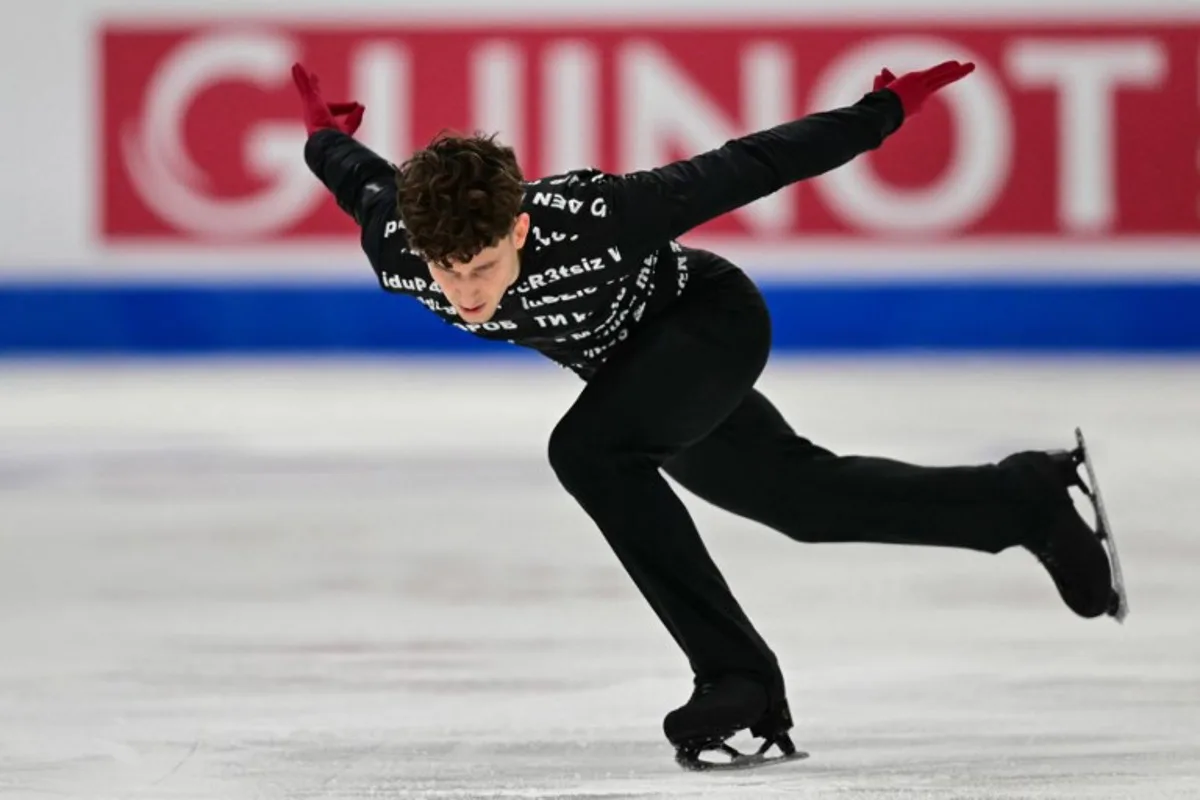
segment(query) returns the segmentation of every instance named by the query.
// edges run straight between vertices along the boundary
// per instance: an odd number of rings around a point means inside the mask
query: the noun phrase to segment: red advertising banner
[[[516,148],[530,177],[589,164],[617,172],[648,167],[719,145],[726,139],[800,115],[856,101],[884,65],[897,72],[955,58],[976,60],[978,71],[943,94],[876,151],[818,179],[795,186],[707,225],[706,232],[772,242],[811,236],[858,238],[919,237],[927,241],[1038,237],[1094,240],[1190,236],[1200,232],[1200,25],[1001,25],[944,27],[746,26],[469,28],[381,28],[364,21],[360,27],[337,26],[333,31],[283,24],[156,29],[111,27],[101,32],[100,235],[108,242],[289,241],[355,235],[351,225],[305,167],[298,102],[290,82],[289,65],[299,59],[319,74],[329,99],[356,99],[368,106],[361,139],[397,163],[443,128],[495,131]]]

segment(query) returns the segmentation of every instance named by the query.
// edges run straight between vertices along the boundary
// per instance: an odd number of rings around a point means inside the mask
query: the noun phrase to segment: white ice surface
[[[545,437],[580,387],[572,376],[544,363],[381,363],[0,365],[0,798],[271,800],[278,798],[1138,798],[1200,798],[1200,492],[1194,458],[1200,445],[1200,362],[828,362],[774,362],[762,384],[801,431],[836,449],[942,464],[990,459],[1022,447],[1068,446],[1077,423],[1089,434],[1123,555],[1133,609],[1125,625],[1073,618],[1031,557],[862,545],[803,545],[688,499],[716,558],[785,667],[805,761],[736,776],[679,772],[660,733],[661,715],[688,695],[687,667],[581,511],[557,488],[544,457]]]

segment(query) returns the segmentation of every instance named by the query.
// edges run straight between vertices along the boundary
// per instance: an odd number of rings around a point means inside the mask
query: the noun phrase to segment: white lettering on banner
[[[580,41],[565,41],[549,46],[545,56],[545,70],[544,107],[555,111],[544,115],[545,141],[541,170],[551,174],[570,171],[583,165],[596,163],[599,158],[599,144],[597,140],[599,100],[599,56],[594,47]]]
[[[524,102],[523,79],[525,68],[521,47],[517,44],[501,41],[484,42],[474,53],[471,60],[472,80],[473,116],[477,126],[486,131],[495,133],[518,153],[524,152]]]
[[[869,41],[851,50],[823,73],[812,100],[814,110],[834,108],[862,95],[863,75],[873,75],[885,64],[896,74],[951,58],[973,61],[979,65],[971,77],[969,91],[958,91],[953,86],[939,93],[949,105],[956,131],[956,147],[944,176],[937,183],[917,189],[899,189],[879,181],[865,159],[856,159],[814,180],[813,184],[832,207],[848,220],[865,228],[882,231],[927,233],[948,231],[968,225],[986,214],[1002,190],[1011,168],[1013,145],[1011,116],[1003,89],[989,72],[983,59],[951,41],[932,38],[888,37]]]
[[[1120,87],[1155,88],[1162,82],[1167,69],[1167,55],[1158,41],[1125,39],[1116,41],[1023,39],[1016,42],[1006,55],[1008,68],[1015,78],[1030,86],[1050,86],[1059,92],[1059,213],[1061,222],[1071,230],[1092,232],[1110,227],[1116,212],[1116,191],[1114,173],[1114,125],[1113,96]]]
[[[718,107],[683,75],[666,52],[652,43],[640,42],[623,48],[619,60],[623,128],[622,148],[627,169],[632,171],[660,166],[668,161],[663,146],[677,139],[690,151],[699,152],[715,148],[748,130],[770,127],[781,123],[790,115],[789,100],[793,92],[786,79],[792,68],[787,51],[770,45],[749,46],[743,58],[744,81],[755,84],[755,90],[747,94],[741,126],[725,118]],[[790,223],[793,209],[791,192],[778,192],[737,210],[755,228],[763,232],[782,230]]]
[[[247,133],[246,161],[255,175],[269,185],[260,193],[239,199],[219,198],[203,193],[207,178],[185,149],[183,127],[186,110],[202,90],[223,80],[236,80],[271,89],[288,81],[290,65],[301,56],[298,47],[285,36],[261,33],[216,33],[195,38],[176,49],[159,67],[148,90],[138,129],[121,131],[121,144],[132,184],[145,203],[170,224],[196,235],[224,239],[260,236],[274,231],[313,210],[326,194],[296,154],[304,148],[305,134],[292,123],[264,123]]]
[[[351,65],[352,83],[355,88],[354,97],[368,109],[355,138],[380,153],[406,155],[412,148],[412,131],[411,110],[413,104],[411,82],[412,67],[410,55],[406,49],[394,43],[369,40],[354,50]]]
[[[385,225],[384,236],[385,240],[399,231],[404,229],[403,221],[393,220]]]
[[[1008,95],[992,70],[995,64],[949,39],[884,36],[837,55],[819,71],[810,111],[825,110],[857,99],[881,62],[897,70],[922,66],[951,52],[981,64],[969,83],[941,94],[950,109],[952,127],[948,166],[939,177],[917,188],[901,188],[874,174],[867,159],[859,159],[813,182],[813,187],[839,224],[883,232],[936,234],[957,231],[985,221],[996,210],[1013,174],[1016,127]],[[662,163],[669,143],[696,151],[747,129],[760,128],[791,116],[790,60],[787,49],[764,38],[744,45],[739,69],[742,126],[731,123],[685,73],[666,47],[640,42],[616,48],[615,65],[621,154],[627,168]],[[1042,81],[1059,85],[1063,96],[1059,109],[1060,163],[1057,224],[1069,231],[1094,230],[1116,214],[1116,161],[1111,143],[1119,126],[1104,101],[1114,84],[1131,85],[1146,67],[1144,54],[1091,73],[1089,84],[1078,61],[1055,82],[1042,70]],[[1166,44],[1159,38],[1070,40],[1075,52],[1100,52],[1155,49],[1154,64],[1139,85],[1161,80],[1166,71]],[[778,193],[735,212],[760,232],[796,222],[787,193]],[[569,114],[545,114],[543,154],[555,151],[559,129],[550,120],[575,115],[587,96],[600,103],[600,93],[592,91],[593,59],[574,53],[588,77]],[[1020,82],[1020,69],[1002,44],[999,66],[1008,66]],[[554,79],[547,75],[549,57],[544,54],[539,68],[544,96]],[[593,200],[592,216],[607,216],[603,198]],[[588,136],[599,135],[593,125]]]
[[[1046,251],[1043,243],[1083,232],[1126,241],[1130,249],[1155,237],[1155,262],[1184,263],[1200,221],[1200,156],[1194,124],[1200,76],[1194,21],[1087,28],[1075,23],[1012,22],[982,25],[955,15],[930,26],[935,35],[911,36],[872,22],[833,25],[681,26],[654,23],[619,31],[583,22],[549,29],[436,23],[413,32],[398,24],[356,23],[332,37],[299,20],[241,30],[189,23],[158,30],[106,22],[100,42],[104,68],[98,172],[97,244],[118,249],[149,243],[192,250],[218,240],[254,239],[268,246],[241,256],[249,263],[286,262],[293,251],[315,264],[315,242],[351,247],[345,216],[304,163],[303,133],[287,71],[292,60],[306,60],[321,76],[331,98],[362,100],[369,108],[357,137],[386,158],[404,159],[420,138],[441,129],[494,130],[517,148],[527,175],[552,175],[528,190],[540,227],[530,240],[536,250],[563,241],[563,226],[547,222],[546,211],[587,221],[565,240],[596,232],[611,218],[604,184],[616,175],[694,154],[788,119],[853,103],[866,92],[881,65],[898,72],[950,58],[970,58],[980,65],[975,74],[932,99],[935,111],[886,144],[792,190],[777,192],[723,215],[695,235],[753,257],[755,269],[768,259],[786,272],[831,260],[811,247],[854,250],[856,234],[916,234],[945,248],[951,236],[962,245],[964,269],[985,269],[1002,258],[991,248],[997,239],[1037,250],[1058,267],[1087,272],[1064,253]],[[887,251],[888,244],[868,244],[887,270],[931,263],[909,247]],[[1116,254],[1078,240],[1096,258],[1116,264]],[[554,272],[538,277],[541,287],[566,276]],[[385,228],[394,253],[400,228]],[[561,174],[591,165],[606,172]]]

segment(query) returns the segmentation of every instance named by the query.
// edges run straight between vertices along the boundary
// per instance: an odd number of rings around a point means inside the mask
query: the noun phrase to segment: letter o
[[[985,69],[978,68],[961,83],[939,94],[948,104],[955,131],[949,169],[937,182],[922,188],[897,188],[880,181],[862,156],[818,178],[812,183],[835,213],[861,227],[892,232],[941,232],[969,225],[987,212],[1002,189],[1012,167],[1012,118],[1003,88]],[[908,70],[926,68],[946,58],[947,53],[956,52],[960,60],[981,61],[951,41],[927,37],[892,37],[865,42],[841,58],[823,73],[813,93],[812,106],[820,111],[839,107],[869,91],[874,76],[885,66],[898,75]],[[919,116],[904,124],[921,125]]]

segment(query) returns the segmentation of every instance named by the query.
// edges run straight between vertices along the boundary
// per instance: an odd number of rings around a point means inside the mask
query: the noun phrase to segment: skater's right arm
[[[396,166],[357,141],[351,136],[335,129],[324,129],[315,132],[307,141],[304,152],[305,161],[311,171],[333,195],[339,207],[354,219],[359,226],[365,228],[374,216],[389,214],[396,207]]]
[[[396,166],[353,138],[361,123],[365,107],[357,103],[327,103],[320,94],[318,77],[298,63],[293,66],[292,75],[300,96],[308,138],[304,150],[305,161],[310,170],[332,194],[340,208],[356,221],[361,230],[361,246],[386,289],[387,273],[422,270],[425,263],[410,251],[397,206]]]
[[[305,148],[305,159],[310,169],[332,194],[340,208],[353,218],[361,229],[361,246],[382,282],[384,271],[401,272],[424,272],[425,262],[410,250],[397,204],[396,167],[349,135],[338,130],[326,129],[311,134]]]

